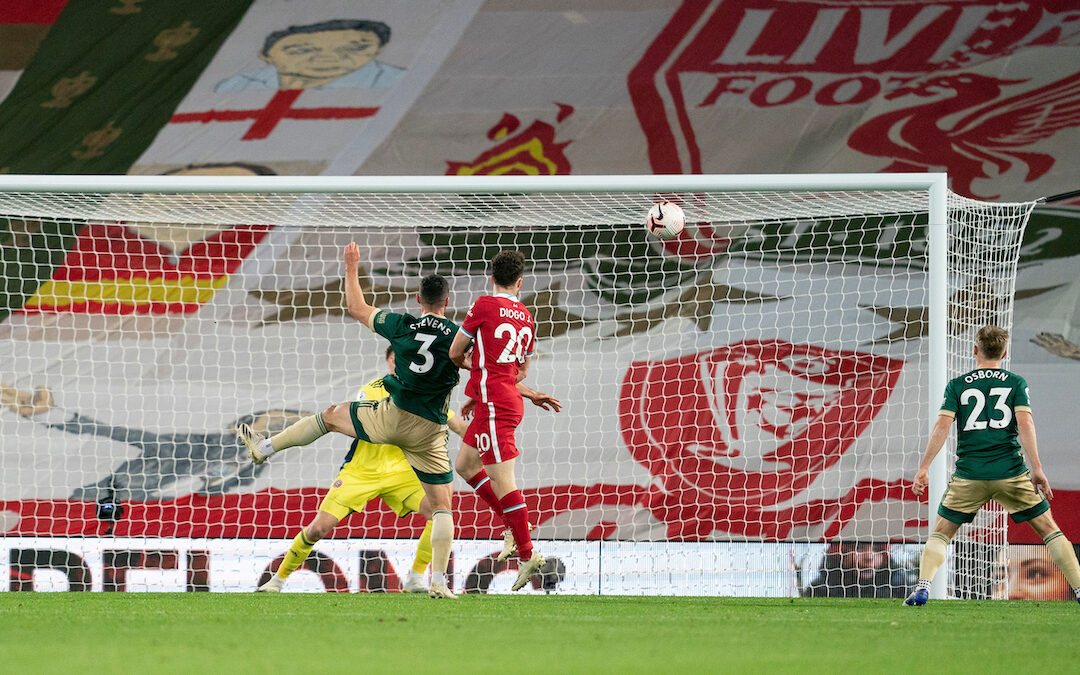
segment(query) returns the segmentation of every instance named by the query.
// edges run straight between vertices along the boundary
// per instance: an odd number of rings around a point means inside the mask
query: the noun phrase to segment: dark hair
[[[491,263],[491,275],[498,286],[507,287],[512,286],[522,277],[525,265],[525,258],[521,253],[515,250],[502,250],[493,257]]]
[[[380,21],[339,19],[301,26],[289,26],[288,28],[270,33],[266,38],[261,52],[264,57],[277,42],[286,37],[295,34],[306,34],[330,31],[366,31],[375,34],[380,43],[380,47],[384,46],[390,41],[391,31],[388,25]]]
[[[976,336],[976,343],[979,349],[980,356],[988,360],[997,360],[1001,359],[1005,352],[1008,343],[1009,335],[1008,331],[997,326],[987,325],[980,328]]]
[[[392,345],[388,345],[385,351],[384,355],[384,359],[389,359],[394,353],[393,349],[393,345],[391,344]]]
[[[185,171],[203,169],[211,169],[233,167],[244,169],[249,171],[256,175],[277,175],[275,171],[265,166],[240,162],[224,162],[222,163],[209,163],[189,164],[183,167],[172,169],[161,174],[162,176],[173,175]]]
[[[420,299],[422,304],[429,307],[439,306],[448,295],[448,283],[446,279],[438,274],[430,274],[422,279],[420,287]]]

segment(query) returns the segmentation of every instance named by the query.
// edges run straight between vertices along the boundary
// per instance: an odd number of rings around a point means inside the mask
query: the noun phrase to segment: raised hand
[[[350,269],[358,266],[360,259],[360,252],[359,247],[355,242],[351,242],[344,248],[344,260],[346,267]]]

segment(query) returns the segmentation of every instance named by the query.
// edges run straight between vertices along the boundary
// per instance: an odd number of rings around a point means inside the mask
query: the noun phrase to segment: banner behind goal
[[[563,400],[559,415],[528,406],[519,433],[518,478],[533,516],[538,549],[551,559],[532,592],[724,595],[906,595],[927,529],[928,506],[909,487],[946,379],[967,369],[974,329],[990,321],[1009,327],[1018,247],[1032,204],[985,204],[946,194],[943,175],[720,176],[420,178],[0,177],[5,302],[0,307],[0,569],[9,569],[11,590],[57,588],[100,590],[251,590],[318,508],[350,444],[334,434],[253,467],[232,431],[242,421],[270,433],[298,418],[352,398],[363,385],[385,373],[385,342],[349,317],[344,308],[342,248],[352,240],[362,247],[361,282],[372,305],[413,314],[420,276],[437,271],[451,282],[450,317],[460,322],[475,298],[490,291],[487,262],[500,248],[518,248],[530,261],[520,298],[535,316],[539,349],[526,382]],[[285,590],[398,590],[424,522],[419,516],[400,518],[377,499],[317,545],[308,570],[291,576]],[[455,588],[503,593],[514,577],[494,558],[502,528],[460,478],[456,486]],[[985,597],[1002,593],[988,579],[1004,553],[1004,519],[991,513],[959,545],[947,584],[954,594]],[[687,213],[687,229],[676,241],[660,242],[642,227],[647,208],[660,198],[678,201]],[[944,489],[944,464],[931,488]]]

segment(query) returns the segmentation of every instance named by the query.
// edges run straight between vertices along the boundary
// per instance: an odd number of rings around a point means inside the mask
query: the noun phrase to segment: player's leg
[[[502,508],[493,489],[478,447],[482,445],[490,451],[490,420],[488,406],[481,405],[476,407],[476,412],[462,440],[462,445],[455,461],[455,468],[460,476],[468,483],[496,514],[501,516]]]
[[[518,576],[512,587],[513,591],[522,588],[544,563],[543,557],[533,550],[529,512],[521,491],[517,488],[515,474],[516,458],[519,454],[516,445],[515,433],[522,416],[518,411],[499,411],[490,406],[486,410],[477,406],[477,421],[487,415],[486,425],[475,436],[476,446],[487,473],[490,477],[493,491],[498,499],[504,520],[512,533],[519,561]],[[504,544],[504,552],[507,558],[511,553]]]
[[[464,441],[455,460],[455,468],[457,472],[474,490],[495,513],[501,515],[501,509],[498,498],[493,491],[489,476],[486,472],[479,453],[477,449]]]
[[[341,519],[339,515],[320,509],[312,521],[297,534],[279,567],[271,579],[257,589],[258,592],[280,592],[282,587],[289,575],[302,565],[310,553],[315,543],[329,534]]]
[[[1031,526],[1043,539],[1052,560],[1067,580],[1078,602],[1080,602],[1080,563],[1077,558],[1072,544],[1063,533],[1053,518],[1051,512],[1047,511],[1027,521]]]
[[[430,475],[421,476],[421,483],[425,492],[425,497],[432,510],[430,542],[432,550],[432,572],[429,596],[433,598],[445,598],[452,599],[456,597],[449,589],[448,580],[446,576],[454,534],[454,521],[451,508],[452,504],[452,472],[448,472],[450,480],[444,483],[429,483],[425,479],[430,480]]]
[[[948,545],[958,530],[961,523],[955,522],[939,515],[934,528],[925,545],[920,560],[918,585],[913,593],[905,600],[905,604],[911,606],[920,606],[925,604],[929,596],[930,587],[933,579],[946,558]]]
[[[503,537],[504,541],[502,550],[497,557],[497,561],[503,561],[513,555],[517,548],[513,533],[502,513],[503,509],[498,498],[495,493],[488,475],[485,469],[478,450],[464,441],[455,460],[455,470],[474,490],[496,515],[503,524],[504,528]],[[470,438],[468,430],[465,437]]]
[[[357,431],[364,431],[377,442],[391,442],[399,445],[420,482],[425,494],[426,503],[431,509],[432,574],[428,597],[453,599],[457,597],[450,591],[446,575],[454,533],[454,520],[452,512],[453,470],[447,451],[448,427],[444,424],[438,424],[397,408],[390,399],[386,399],[373,409],[358,411],[363,424]]]
[[[528,561],[533,554],[528,511],[523,498],[516,485],[513,460],[518,456],[514,434],[522,416],[514,411],[500,413],[493,405],[477,405],[475,416],[463,438],[463,447],[457,458],[458,470],[497,514],[501,515],[509,533],[504,532],[504,547],[497,559],[501,562],[517,552],[521,561]]]
[[[486,466],[493,493],[498,501],[500,511],[504,521],[513,534],[519,556],[523,560],[527,560],[532,554],[532,545],[528,517],[528,510],[522,494],[516,485],[515,472],[516,458],[511,458],[501,462],[491,463]]]
[[[499,462],[486,465],[494,490],[500,501],[503,511],[503,517],[513,533],[519,558],[518,577],[512,585],[512,590],[518,590],[524,587],[543,565],[545,560],[541,554],[533,550],[528,508],[521,492],[516,485],[514,468],[516,463],[513,457]]]
[[[259,590],[272,591],[280,590],[285,579],[303,564],[315,543],[326,536],[337,524],[354,512],[363,510],[367,502],[379,495],[382,486],[379,482],[343,469],[336,477],[331,487],[320,504],[318,512],[312,522],[298,533],[278,570],[268,583],[263,585]]]
[[[481,406],[477,406],[476,418],[470,428],[475,434],[467,433],[464,441],[477,449],[491,483],[505,522],[512,533],[519,561],[517,580],[512,584],[512,590],[520,590],[545,563],[543,556],[533,549],[530,531],[529,512],[522,493],[516,486],[515,471],[515,458],[519,455],[515,440],[515,430],[521,419],[521,414],[514,411],[499,412],[489,405],[486,410]],[[502,560],[512,554],[514,548],[506,546],[505,538]],[[482,419],[486,420],[483,426],[476,424]]]
[[[418,593],[428,592],[429,588],[425,582],[425,577],[427,569],[433,558],[433,552],[431,540],[433,525],[433,521],[428,519],[418,541],[413,563],[407,575],[404,587],[405,592]]]
[[[433,558],[431,541],[432,523],[432,513],[429,500],[425,496],[424,491],[414,472],[410,471],[406,474],[388,478],[386,487],[380,495],[386,505],[400,517],[404,517],[412,513],[418,513],[425,519],[426,523],[418,542],[412,566],[407,574],[403,587],[404,591],[410,593],[427,593],[429,589],[425,579],[427,569]]]
[[[938,516],[933,530],[924,547],[920,562],[919,580],[916,588],[903,604],[910,606],[921,606],[926,604],[932,580],[945,560],[948,546],[961,525],[972,521],[980,508],[990,499],[994,489],[990,481],[981,481],[958,478],[954,476],[949,484],[938,508]]]
[[[342,403],[328,408],[321,413],[305,417],[296,422],[270,438],[263,437],[246,424],[237,425],[237,435],[247,448],[252,461],[259,465],[274,454],[288,448],[307,445],[333,431],[354,438],[359,437],[353,423],[354,416],[351,412],[352,403]]]

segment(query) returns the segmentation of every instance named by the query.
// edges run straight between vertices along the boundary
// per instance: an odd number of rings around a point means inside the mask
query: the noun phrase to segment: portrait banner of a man
[[[404,0],[393,3],[316,0],[300,3],[277,0],[255,0],[152,144],[140,159],[138,165],[231,161],[238,158],[261,163],[305,161],[306,173],[353,173],[367,154],[356,147],[372,148],[391,131],[440,66],[481,3],[477,0]]]

